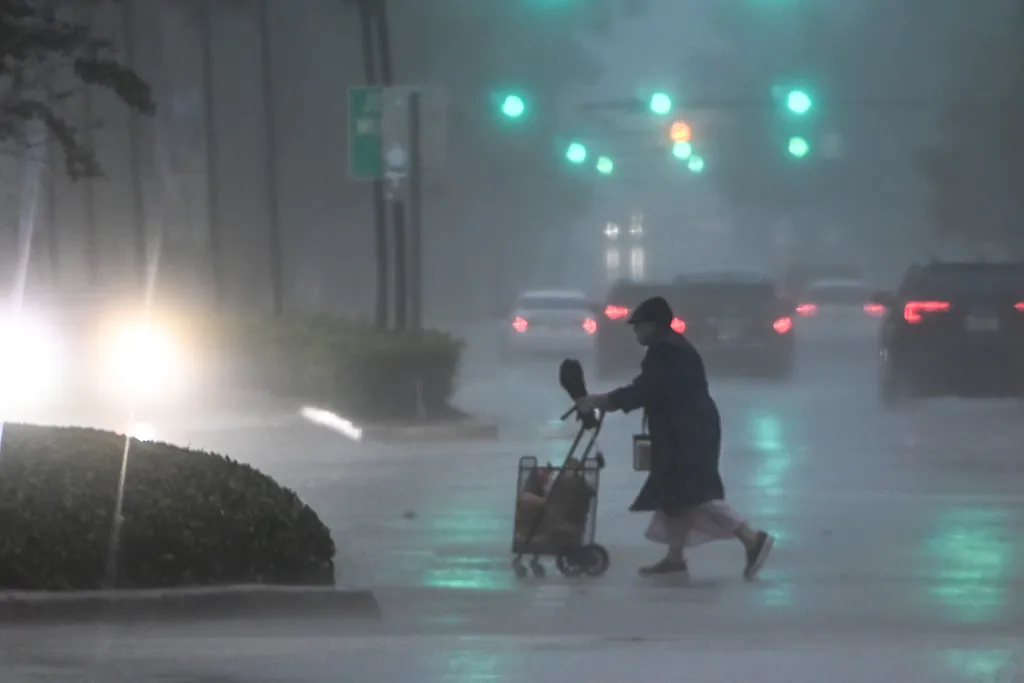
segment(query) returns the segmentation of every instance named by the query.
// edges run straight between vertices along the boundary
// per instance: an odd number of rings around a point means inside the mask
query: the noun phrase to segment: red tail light
[[[864,312],[870,316],[875,317],[881,317],[885,312],[885,307],[880,304],[876,303],[866,303],[863,307]]]
[[[686,324],[684,320],[678,318],[674,318],[671,323],[671,327],[673,331],[680,334],[684,333],[686,329]]]
[[[792,318],[785,316],[777,319],[773,322],[773,327],[776,332],[781,335],[786,334],[792,330],[793,324]]]
[[[805,317],[809,317],[814,316],[817,312],[818,308],[816,304],[810,303],[805,303],[797,306],[796,311],[799,315]]]
[[[948,311],[951,303],[942,301],[912,301],[905,304],[904,309],[904,317],[907,322],[913,324],[921,322],[923,313],[935,313]]]
[[[1024,302],[1019,302],[1015,304],[1015,309],[1018,311],[1024,312]]]
[[[610,320],[617,320],[625,318],[629,315],[630,312],[628,308],[620,306],[608,305],[605,309],[604,313]]]
[[[519,333],[523,333],[527,331],[528,327],[528,321],[521,317],[516,317],[513,322],[512,326],[515,331]]]
[[[588,318],[583,321],[582,327],[587,334],[596,334],[598,326],[596,320]]]

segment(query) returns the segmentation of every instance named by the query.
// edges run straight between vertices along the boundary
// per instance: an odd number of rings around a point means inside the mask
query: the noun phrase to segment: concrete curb
[[[409,443],[498,440],[499,430],[497,425],[474,420],[458,420],[433,424],[411,425],[369,425],[362,428],[363,439],[380,443]]]
[[[373,591],[315,587],[232,586],[228,587],[176,589],[50,592],[0,592],[0,623],[24,625],[28,623],[180,620],[267,619],[297,619],[382,618],[381,610]]]

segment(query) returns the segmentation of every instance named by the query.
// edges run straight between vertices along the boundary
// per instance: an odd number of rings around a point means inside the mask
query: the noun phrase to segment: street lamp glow
[[[526,107],[525,102],[522,97],[515,95],[508,95],[504,100],[501,106],[501,110],[502,114],[509,118],[519,118],[525,113]]]
[[[788,153],[795,158],[802,158],[808,155],[810,151],[810,146],[808,142],[805,138],[797,136],[789,138],[788,147]]]
[[[614,163],[608,156],[602,156],[597,159],[596,166],[597,171],[602,174],[607,175],[611,174],[614,169]]]
[[[693,148],[691,143],[685,141],[675,142],[672,148],[672,153],[677,159],[686,160],[690,158],[693,153]]]
[[[705,163],[703,158],[699,156],[691,156],[687,165],[689,170],[695,174],[699,174],[703,172],[705,167]]]
[[[787,108],[792,112],[798,115],[803,115],[809,112],[813,105],[811,98],[805,91],[795,90],[789,92],[786,99]]]
[[[577,165],[584,163],[586,160],[588,155],[586,147],[582,144],[578,142],[573,142],[568,147],[566,151],[566,159],[571,163]]]
[[[668,94],[661,92],[652,95],[649,104],[650,111],[659,116],[669,114],[672,109],[672,99]]]

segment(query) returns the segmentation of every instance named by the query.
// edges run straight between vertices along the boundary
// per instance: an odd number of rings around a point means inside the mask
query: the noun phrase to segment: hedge
[[[234,368],[234,381],[312,401],[324,402],[348,417],[369,420],[406,420],[447,415],[463,343],[442,332],[380,332],[365,324],[327,317],[295,316],[282,318],[217,316],[210,328],[221,357]]]
[[[334,541],[319,517],[293,493],[254,468],[219,455],[162,444],[130,442],[122,519],[117,588],[151,588],[240,584],[334,584]],[[125,438],[111,432],[77,428],[6,424],[0,445],[0,590],[80,590],[102,588]]]

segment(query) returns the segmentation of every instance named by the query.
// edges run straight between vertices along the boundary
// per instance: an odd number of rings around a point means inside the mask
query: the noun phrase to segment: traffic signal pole
[[[372,182],[372,189],[374,212],[375,260],[375,328],[382,331],[389,327],[390,310],[389,237],[387,228],[385,182],[383,178],[375,178]],[[378,85],[378,60],[375,48],[375,39],[374,24],[380,24],[380,18],[375,6],[374,0],[360,0],[358,5],[361,34],[361,45],[363,56],[364,79],[367,85]],[[391,66],[390,57],[386,62],[389,70]]]
[[[406,216],[406,205],[399,188],[393,185],[390,192],[385,195],[391,204],[393,247],[392,253],[394,285],[394,323],[396,331],[405,331],[408,326],[408,307]],[[386,89],[395,86],[393,62],[393,55],[391,47],[389,13],[387,0],[375,0],[377,40],[381,58],[381,83]]]
[[[410,138],[410,167],[408,185],[410,207],[409,212],[410,251],[410,324],[412,329],[416,331],[422,330],[423,320],[423,266],[422,243],[422,210],[423,202],[422,179],[423,170],[422,153],[422,130],[421,126],[422,96],[418,90],[410,94],[409,108]]]

